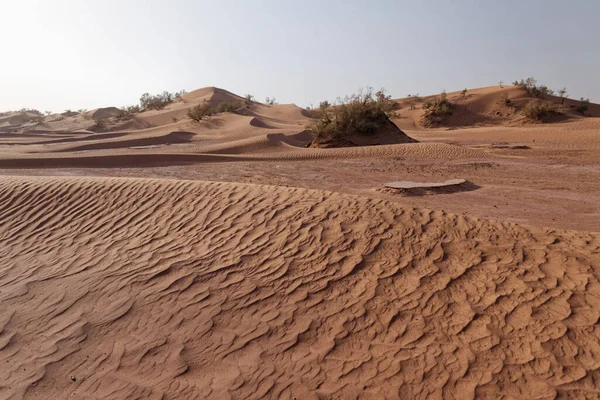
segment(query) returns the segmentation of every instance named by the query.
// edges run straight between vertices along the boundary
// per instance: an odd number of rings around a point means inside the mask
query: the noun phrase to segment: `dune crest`
[[[600,286],[595,268],[600,264],[600,238],[597,234],[534,228],[462,217],[438,211],[405,209],[389,202],[322,191],[224,183],[136,179],[3,177],[0,184],[0,364],[3,378],[0,387],[1,398],[126,398],[130,399],[193,398],[352,398],[360,394],[374,398],[552,398],[556,396],[584,396],[597,393],[600,359],[598,323]]]

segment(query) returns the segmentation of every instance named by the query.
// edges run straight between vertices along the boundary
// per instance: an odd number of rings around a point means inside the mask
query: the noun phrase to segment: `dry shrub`
[[[560,114],[555,104],[545,101],[538,100],[534,100],[527,103],[522,112],[525,117],[531,121],[544,122],[548,121],[551,117]]]
[[[214,115],[214,111],[209,103],[206,99],[205,101],[189,109],[187,114],[189,118],[196,122],[200,122],[203,119]]]
[[[423,115],[423,124],[426,126],[436,126],[445,124],[450,116],[452,115],[455,105],[448,100],[445,90],[438,99],[436,96],[436,98],[428,100],[423,103],[424,114]]]
[[[343,100],[338,100],[339,104],[332,107],[328,101],[321,102],[319,110],[320,118],[308,125],[308,129],[312,131],[315,141],[319,142],[323,140],[340,139],[347,135],[358,134],[371,134],[376,132],[381,128],[387,125],[389,121],[388,115],[397,105],[391,100],[390,96],[385,95],[384,88],[374,94],[371,87],[350,96],[346,96]]]

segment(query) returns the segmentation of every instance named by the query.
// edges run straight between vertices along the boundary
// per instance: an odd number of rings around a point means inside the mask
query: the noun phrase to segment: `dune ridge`
[[[467,218],[438,211],[404,208],[390,202],[324,191],[225,183],[113,178],[4,177],[0,182],[0,363],[1,367],[0,398],[122,398],[135,399],[190,398],[351,398],[363,395],[372,398],[515,398],[595,397],[600,394],[599,287],[600,241],[599,234],[538,228]]]

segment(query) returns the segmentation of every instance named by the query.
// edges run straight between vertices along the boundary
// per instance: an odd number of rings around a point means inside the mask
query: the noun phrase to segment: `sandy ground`
[[[420,143],[337,149],[310,149],[306,112],[293,105],[255,105],[247,115],[222,114],[200,124],[178,119],[194,101],[236,99],[228,92],[209,87],[187,95],[186,102],[138,117],[145,129],[92,133],[72,124],[72,130],[0,134],[0,398],[112,398],[135,399],[192,398],[502,398],[511,399],[594,398],[600,397],[600,290],[598,274],[600,255],[600,118],[576,117],[550,124],[523,124],[497,108],[498,87],[472,92],[456,121],[469,126],[434,129],[420,129],[417,110],[402,109],[395,123]],[[469,183],[453,190],[401,193],[381,189],[385,182],[404,180],[434,182],[463,178]],[[508,88],[518,101],[521,92]]]

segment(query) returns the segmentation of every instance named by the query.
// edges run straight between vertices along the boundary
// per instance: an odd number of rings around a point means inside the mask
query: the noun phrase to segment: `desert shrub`
[[[438,97],[428,100],[423,103],[424,112],[423,117],[423,123],[427,126],[434,126],[444,124],[447,120],[447,118],[451,116],[455,105],[447,99],[447,95],[445,91],[443,91],[438,99]]]
[[[44,115],[39,110],[30,108],[23,108],[19,111],[22,113],[29,113],[37,115]]]
[[[181,95],[182,96],[187,93],[184,89],[181,92],[171,93],[167,91],[163,91],[161,94],[151,95],[147,93],[142,94],[140,101],[140,107],[142,111],[151,110],[160,110],[164,108],[169,104],[173,102],[177,99],[181,99]]]
[[[209,102],[206,100],[201,103],[189,109],[187,114],[189,118],[196,122],[200,122],[201,120],[214,114],[212,107]]]
[[[127,120],[135,116],[135,114],[139,113],[141,110],[139,106],[135,105],[133,106],[125,106],[120,108],[117,112],[116,119],[121,121],[123,120]]]
[[[550,102],[538,100],[528,102],[522,111],[524,116],[528,119],[532,121],[539,121],[543,122],[548,120],[551,116],[559,114],[558,110],[554,104]]]
[[[374,94],[370,87],[365,90],[339,100],[337,105],[333,107],[326,101],[320,103],[320,118],[309,125],[308,129],[312,131],[316,141],[331,139],[339,139],[345,136],[357,133],[362,134],[371,134],[376,132],[388,123],[389,119],[387,114],[396,106],[385,93],[383,89]]]
[[[187,92],[186,90],[182,90],[178,92],[177,91],[174,95],[174,98],[177,100],[182,100],[182,96],[188,93]]]
[[[407,95],[409,108],[411,110],[415,110],[417,102],[421,102],[423,101],[419,94],[409,94]]]
[[[247,94],[245,97],[244,102],[245,106],[250,107],[253,105],[254,100],[254,96],[250,94]]]
[[[311,118],[315,118],[316,119],[321,117],[322,115],[321,107],[317,108],[314,107],[312,103],[311,103],[306,107],[306,111],[305,115]],[[325,101],[320,103],[321,104],[327,104],[327,105],[326,109],[329,105],[329,101]]]
[[[504,83],[501,79],[498,83],[501,89],[503,89],[503,85]]]
[[[275,97],[266,97],[265,102],[265,104],[272,105],[278,104]]]
[[[577,112],[578,112],[583,115],[584,113],[588,111],[589,107],[590,101],[589,99],[585,99],[582,97],[581,96],[579,105],[575,108]]]
[[[467,88],[466,88],[462,90],[460,95],[462,98],[466,98],[467,90],[468,92]]]
[[[225,101],[220,103],[219,103],[216,109],[217,114],[218,113],[229,112],[234,112],[243,107],[245,105],[240,101],[237,102],[233,101]]]
[[[52,114],[52,111],[45,111],[45,114],[48,116]]]
[[[528,92],[536,97],[540,97],[540,95],[544,94],[548,95],[552,95],[555,93],[545,85],[538,85],[536,80],[532,76],[524,80],[522,79],[519,81],[514,81],[513,85],[522,88],[528,91]]]
[[[567,91],[566,87],[564,87],[558,91],[558,94],[561,100],[561,104],[564,104],[564,101],[567,97],[568,92]]]
[[[95,121],[95,124],[91,127],[88,129],[94,132],[101,132],[105,130],[107,128],[108,124],[108,120],[107,118],[103,118]]]
[[[166,91],[161,94],[153,95],[146,93],[142,94],[140,101],[140,106],[142,110],[159,110],[164,108],[169,104],[173,102],[174,98],[173,94]]]

